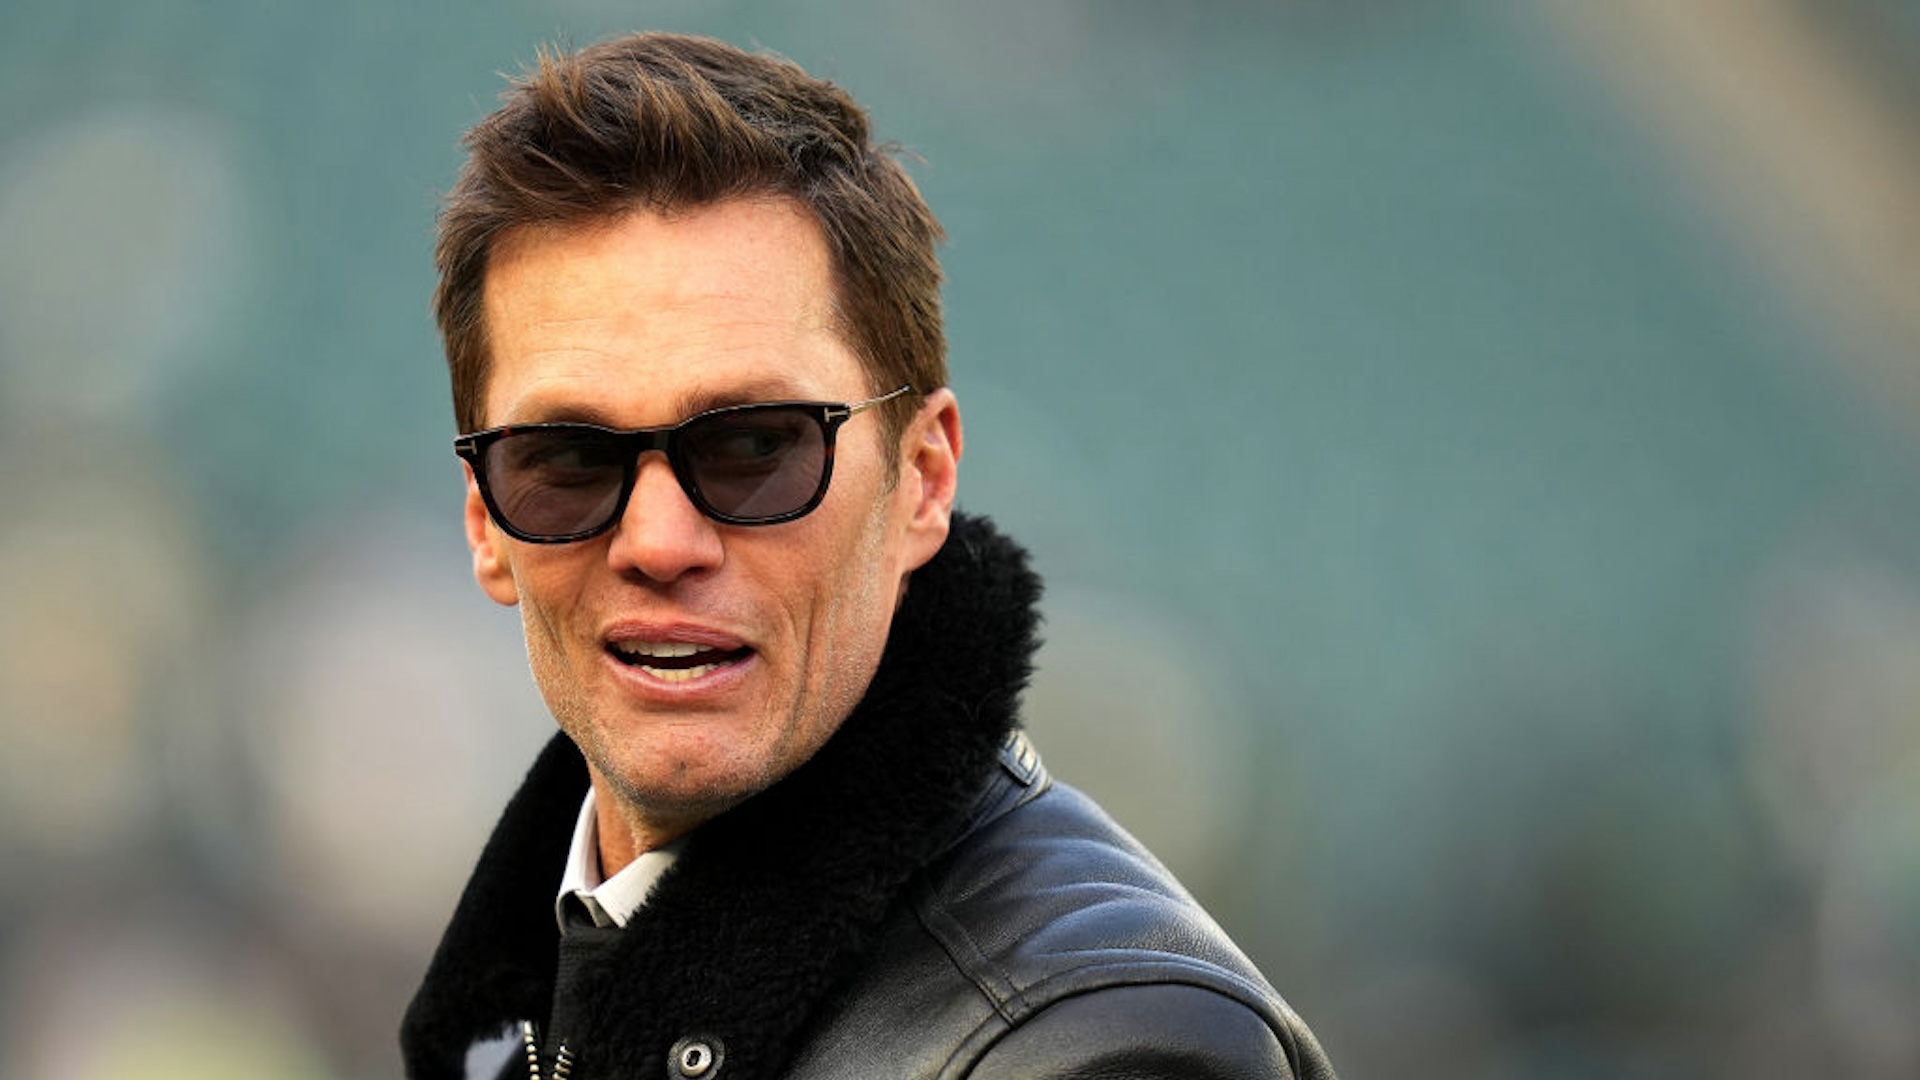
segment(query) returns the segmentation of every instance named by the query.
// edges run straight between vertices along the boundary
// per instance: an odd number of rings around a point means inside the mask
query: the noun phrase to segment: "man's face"
[[[876,669],[906,573],[930,559],[945,538],[961,434],[952,395],[931,393],[899,442],[899,473],[890,474],[880,414],[860,414],[841,427],[831,487],[818,509],[795,522],[759,527],[726,526],[703,517],[688,501],[662,454],[645,454],[630,502],[613,530],[587,541],[542,546],[510,539],[489,520],[469,472],[465,518],[478,581],[494,600],[520,605],[532,669],[551,712],[584,753],[596,785],[664,839],[779,780],[815,753],[857,703]],[[740,200],[667,216],[641,211],[588,227],[522,227],[495,244],[484,292],[492,365],[484,399],[488,426],[574,419],[625,428],[667,425],[716,406],[774,400],[859,401],[872,395],[863,367],[834,327],[829,255],[817,224],[790,200]],[[720,661],[680,671],[646,661],[677,646]]]

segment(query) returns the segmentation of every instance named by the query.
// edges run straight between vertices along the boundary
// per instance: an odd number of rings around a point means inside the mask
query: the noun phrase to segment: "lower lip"
[[[604,662],[613,669],[621,683],[640,696],[682,702],[721,696],[735,689],[744,682],[759,659],[758,652],[751,652],[739,660],[723,664],[692,678],[671,681],[659,677],[641,666],[626,664],[609,654],[603,656]]]

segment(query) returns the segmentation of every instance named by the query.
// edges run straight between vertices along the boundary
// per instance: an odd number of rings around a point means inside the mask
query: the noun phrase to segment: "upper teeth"
[[[704,647],[690,642],[671,642],[621,641],[614,643],[616,648],[625,654],[667,658],[690,656],[702,651]]]

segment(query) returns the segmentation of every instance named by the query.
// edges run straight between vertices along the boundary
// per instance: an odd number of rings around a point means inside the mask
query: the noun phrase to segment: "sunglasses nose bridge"
[[[626,485],[631,487],[638,473],[641,461],[648,453],[658,451],[671,461],[674,456],[672,448],[672,429],[640,429],[612,433],[612,448],[624,463]]]
[[[626,460],[625,492],[619,513],[625,513],[625,505],[639,485],[640,474],[648,454],[659,453],[682,491],[697,508],[701,505],[695,490],[694,480],[689,474],[679,448],[678,438],[681,426],[635,430],[626,433],[627,448],[630,452]]]
[[[628,448],[631,452],[629,460],[636,469],[638,461],[648,453],[657,451],[672,461],[676,456],[674,452],[676,429],[671,428],[635,430],[627,433]]]

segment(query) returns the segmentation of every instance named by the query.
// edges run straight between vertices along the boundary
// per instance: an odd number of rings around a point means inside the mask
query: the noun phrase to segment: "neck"
[[[615,790],[590,768],[595,795],[595,824],[601,880],[611,878],[642,855],[672,843],[714,815],[690,813],[676,816],[664,816],[645,811],[621,799]]]

